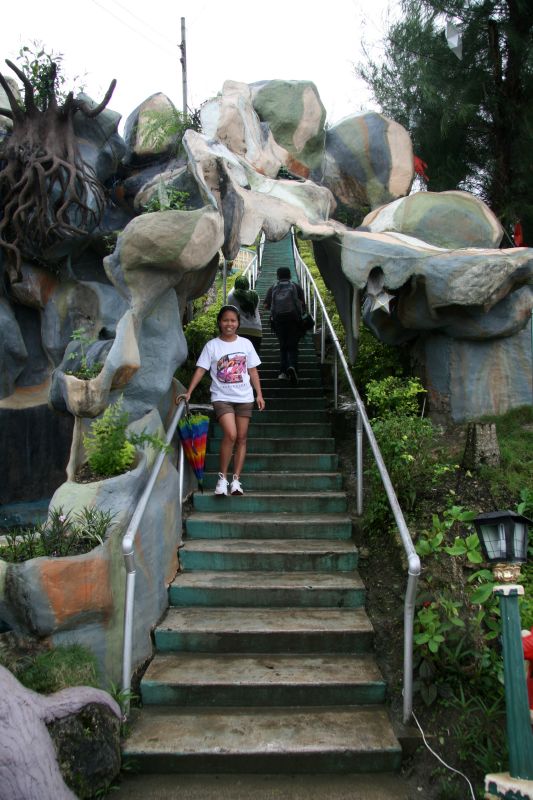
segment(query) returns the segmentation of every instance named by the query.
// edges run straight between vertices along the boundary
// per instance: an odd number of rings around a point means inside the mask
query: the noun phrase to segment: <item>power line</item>
[[[161,33],[149,23],[135,14],[129,9],[117,0],[113,0],[113,2],[144,26],[150,28],[153,33],[172,46],[176,46],[176,43]]]
[[[132,26],[127,22],[97,0],[92,0],[92,2],[104,11],[112,16],[121,23],[121,25],[125,26],[160,50],[163,50],[174,58],[175,54],[166,49],[161,43],[156,42],[145,34]]]

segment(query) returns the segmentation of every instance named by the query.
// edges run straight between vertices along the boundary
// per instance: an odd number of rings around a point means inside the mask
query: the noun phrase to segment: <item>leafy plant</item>
[[[418,497],[422,495],[431,481],[434,459],[433,452],[435,440],[435,429],[429,420],[415,417],[397,415],[373,421],[373,429],[401,507],[411,511],[415,506]],[[368,492],[369,500],[366,507],[365,518],[371,524],[385,524],[391,520],[391,514],[388,502],[382,489],[381,479],[376,465],[372,460],[365,473],[368,478]]]
[[[62,102],[68,97],[64,87],[66,80],[62,72],[63,53],[46,52],[44,43],[34,39],[29,46],[22,46],[17,59],[19,67],[31,83],[34,89],[34,96],[36,104],[41,111],[46,110],[51,96],[55,95],[58,101]],[[83,87],[80,83],[74,91],[82,91]],[[79,82],[81,78],[77,76],[73,78],[73,83]]]
[[[155,192],[147,203],[143,207],[144,212],[149,213],[167,210],[185,210],[187,207],[187,201],[190,196],[188,192],[178,190],[172,187],[165,186],[161,180],[158,186],[157,192]]]
[[[73,375],[81,379],[88,380],[97,376],[100,372],[103,366],[101,362],[88,363],[87,349],[98,340],[94,337],[89,336],[86,329],[82,327],[75,329],[71,335],[71,340],[79,345],[79,351],[71,352],[68,357],[68,360],[75,360],[80,359],[80,364],[74,370],[66,370],[66,374]]]
[[[47,520],[35,527],[5,532],[6,544],[0,548],[0,557],[11,563],[18,563],[41,556],[52,557],[61,557],[88,552],[103,543],[111,528],[115,514],[96,508],[85,507],[77,513],[65,512],[61,506],[50,510]]]
[[[135,460],[135,448],[144,444],[149,444],[155,449],[169,452],[169,448],[161,438],[144,432],[137,434],[126,431],[129,423],[129,413],[123,409],[123,395],[118,400],[108,406],[101,417],[93,422],[89,432],[83,439],[89,465],[95,474],[105,477],[110,477],[123,473],[131,468]]]
[[[169,145],[177,154],[182,148],[182,142],[183,136],[188,129],[201,131],[201,124],[199,110],[195,110],[190,114],[185,115],[174,107],[170,107],[163,110],[156,110],[148,111],[143,114],[142,127],[142,146],[158,150]]]
[[[419,401],[420,395],[426,392],[418,378],[407,378],[391,375],[381,379],[369,381],[366,386],[366,394],[367,400],[374,417],[383,418],[392,414],[407,416],[417,416],[419,412]]]

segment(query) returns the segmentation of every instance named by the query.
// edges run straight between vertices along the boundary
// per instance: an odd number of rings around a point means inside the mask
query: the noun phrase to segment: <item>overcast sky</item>
[[[0,67],[4,73],[12,74],[4,62],[5,58],[15,60],[21,47],[37,40],[43,43],[46,51],[63,54],[63,70],[66,76],[83,75],[87,93],[99,101],[113,77],[119,82],[109,106],[123,115],[122,123],[138,104],[155,92],[164,92],[180,110],[182,106],[182,79],[180,59],[181,17],[185,17],[189,107],[193,108],[220,91],[226,78],[247,83],[268,79],[310,80],[315,83],[331,123],[358,111],[373,108],[368,90],[355,76],[353,65],[362,58],[362,41],[373,44],[380,40],[391,13],[397,13],[398,0],[334,0],[318,5],[305,0],[269,0],[268,4],[246,0],[69,0],[12,0],[2,6],[3,23],[0,29]]]

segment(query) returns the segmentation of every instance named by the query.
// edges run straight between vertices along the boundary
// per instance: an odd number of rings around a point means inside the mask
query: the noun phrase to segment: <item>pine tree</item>
[[[533,247],[533,161],[530,157],[533,139],[533,3],[528,0],[402,0],[404,18],[390,26],[385,38],[383,60],[370,58],[358,68],[358,73],[367,81],[384,114],[404,125],[412,137],[415,153],[428,163],[429,188],[437,192],[457,188],[473,192],[488,204],[511,234],[517,221],[522,220],[525,242]],[[447,21],[452,21],[462,31],[462,59],[447,46],[445,30]]]

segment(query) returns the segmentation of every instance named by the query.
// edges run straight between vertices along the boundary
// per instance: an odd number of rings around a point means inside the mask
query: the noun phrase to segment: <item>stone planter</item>
[[[85,507],[95,507],[115,514],[112,530],[103,544],[86,554],[59,558],[40,557],[16,565],[0,561],[0,618],[6,621],[19,636],[36,638],[54,645],[76,643],[89,647],[97,657],[104,687],[111,681],[118,682],[121,674],[125,572],[121,548],[122,540],[138,500],[146,484],[156,453],[150,449],[142,452],[136,468],[116,477],[85,484],[66,481],[54,494],[50,507],[78,511]],[[136,540],[136,564],[137,574],[135,598],[133,666],[139,665],[151,655],[150,631],[168,607],[167,588],[177,571],[177,549],[181,524],[181,510],[178,506],[178,473],[166,457],[141,523]],[[156,411],[147,416],[160,418]]]

